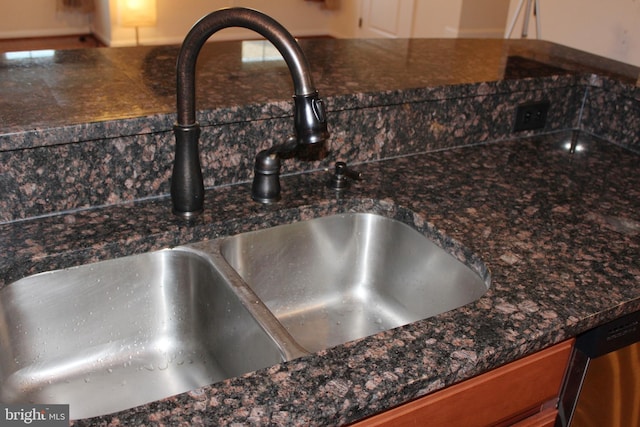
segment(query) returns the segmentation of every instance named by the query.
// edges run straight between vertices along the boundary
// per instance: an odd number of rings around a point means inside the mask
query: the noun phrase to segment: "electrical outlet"
[[[523,104],[518,106],[516,112],[516,118],[513,131],[516,132],[530,130],[540,129],[545,127],[548,111],[550,106],[550,102],[545,100],[545,101]]]

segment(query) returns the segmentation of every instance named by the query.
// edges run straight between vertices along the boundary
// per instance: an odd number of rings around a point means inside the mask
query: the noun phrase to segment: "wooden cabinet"
[[[514,425],[520,427],[553,427],[556,414],[556,402],[574,341],[569,340],[486,373],[356,423],[356,427],[384,426],[395,427],[438,426],[457,427]]]

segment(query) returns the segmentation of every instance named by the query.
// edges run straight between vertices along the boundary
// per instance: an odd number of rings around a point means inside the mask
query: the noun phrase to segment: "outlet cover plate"
[[[548,113],[550,106],[550,102],[546,100],[537,102],[522,104],[517,107],[516,116],[513,132],[541,129],[545,127]]]

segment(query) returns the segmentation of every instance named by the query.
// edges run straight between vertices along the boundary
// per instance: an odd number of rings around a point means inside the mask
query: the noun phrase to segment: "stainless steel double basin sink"
[[[402,222],[373,213],[346,213],[284,225],[204,242],[30,276],[9,285],[0,292],[0,403],[69,403],[72,419],[103,415],[174,395],[445,312],[477,300],[488,290],[489,276],[458,260],[420,232]]]

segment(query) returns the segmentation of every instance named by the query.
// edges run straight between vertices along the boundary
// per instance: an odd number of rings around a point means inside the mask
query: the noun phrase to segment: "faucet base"
[[[174,215],[178,217],[188,221],[193,220],[199,216],[203,211],[203,210],[196,211],[184,212],[177,211],[173,208],[172,212]]]

